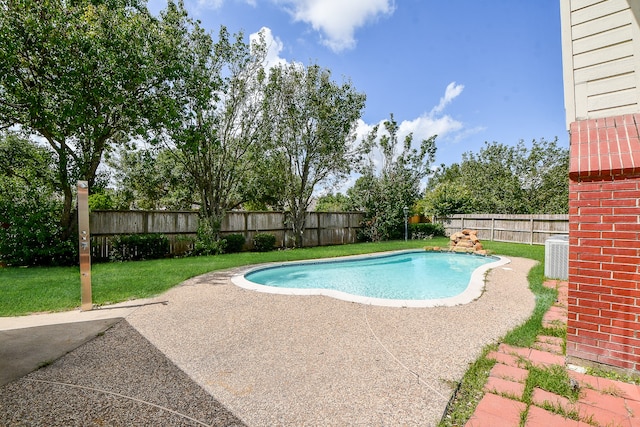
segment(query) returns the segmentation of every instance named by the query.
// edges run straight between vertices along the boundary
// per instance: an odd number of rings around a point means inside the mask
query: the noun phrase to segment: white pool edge
[[[490,270],[507,264],[511,262],[508,258],[497,256],[491,256],[499,259],[494,262],[482,265],[474,270],[466,289],[461,293],[453,297],[422,300],[408,300],[388,299],[359,296],[332,289],[310,289],[284,288],[261,285],[246,279],[245,275],[257,270],[299,263],[310,263],[333,262],[352,259],[369,258],[384,255],[392,255],[398,253],[419,251],[408,250],[334,258],[273,263],[264,264],[250,268],[231,278],[232,283],[241,288],[259,292],[283,295],[293,295],[304,296],[321,295],[345,301],[369,305],[392,307],[422,308],[460,305],[469,303],[480,297],[484,290],[486,272]]]

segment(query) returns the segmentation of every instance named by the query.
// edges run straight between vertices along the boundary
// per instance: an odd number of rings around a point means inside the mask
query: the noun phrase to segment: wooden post
[[[249,213],[250,212],[244,211],[243,216],[244,223],[244,227],[243,234],[245,238],[245,243],[248,237],[248,227],[249,219],[248,221]]]
[[[530,222],[530,245],[533,245],[534,239],[534,221],[533,217],[531,217]]]
[[[492,241],[494,240],[495,232],[495,219],[493,216],[491,219],[491,236],[490,240]]]
[[[78,221],[79,243],[79,256],[81,283],[81,311],[87,311],[92,310],[91,268],[90,245],[89,215],[88,200],[88,181],[78,181]]]

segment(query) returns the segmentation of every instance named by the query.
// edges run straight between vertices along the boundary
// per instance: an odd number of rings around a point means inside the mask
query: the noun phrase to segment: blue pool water
[[[461,254],[420,251],[337,261],[291,264],[254,270],[243,277],[248,281],[269,287],[303,289],[328,289],[359,296],[395,300],[421,300],[449,298],[463,293],[468,287],[474,271],[481,266],[496,262],[499,258]]]

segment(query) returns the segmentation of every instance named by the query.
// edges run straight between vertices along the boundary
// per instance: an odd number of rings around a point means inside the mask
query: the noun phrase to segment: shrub
[[[226,248],[226,240],[217,238],[209,222],[201,218],[199,222],[196,239],[194,245],[191,255],[199,256],[202,255],[216,255],[224,253]]]
[[[224,239],[214,240],[207,240],[197,239],[194,244],[193,250],[191,254],[195,256],[210,255],[218,255],[224,253],[226,249],[226,242]]]
[[[409,224],[409,232],[412,239],[417,240],[426,239],[434,237],[445,237],[445,230],[442,224],[436,223],[418,223],[416,224]]]
[[[260,252],[267,252],[273,250],[275,246],[276,239],[274,235],[266,233],[259,233],[254,236],[253,242],[254,244],[254,250]]]
[[[135,234],[131,235],[114,236],[111,240],[112,247],[109,256],[112,261],[126,261],[152,259],[164,258],[169,252],[170,248],[168,239],[163,234]]]
[[[24,194],[18,194],[11,192],[7,185],[0,192],[0,261],[9,265],[18,266],[43,265],[70,265],[77,264],[78,260],[77,250],[78,246],[77,239],[61,239],[62,231],[58,224],[58,219],[61,209],[61,203],[36,189],[30,189]]]
[[[77,236],[65,237],[73,232],[60,228],[60,220],[63,210],[60,194],[56,190],[56,174],[51,165],[55,163],[52,152],[39,144],[22,138],[14,133],[1,133],[0,138],[0,263],[16,266],[45,265],[71,265],[78,262],[77,250],[78,246]]]
[[[242,252],[246,240],[243,234],[237,233],[233,233],[235,234],[230,234],[224,237],[226,244],[225,252],[230,253]]]

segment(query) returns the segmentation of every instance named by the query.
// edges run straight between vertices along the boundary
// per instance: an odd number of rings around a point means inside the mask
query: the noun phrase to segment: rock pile
[[[459,232],[453,233],[450,237],[449,249],[453,251],[460,252],[470,252],[485,253],[485,252],[481,243],[477,236],[477,231],[473,230],[468,230],[466,229]]]

